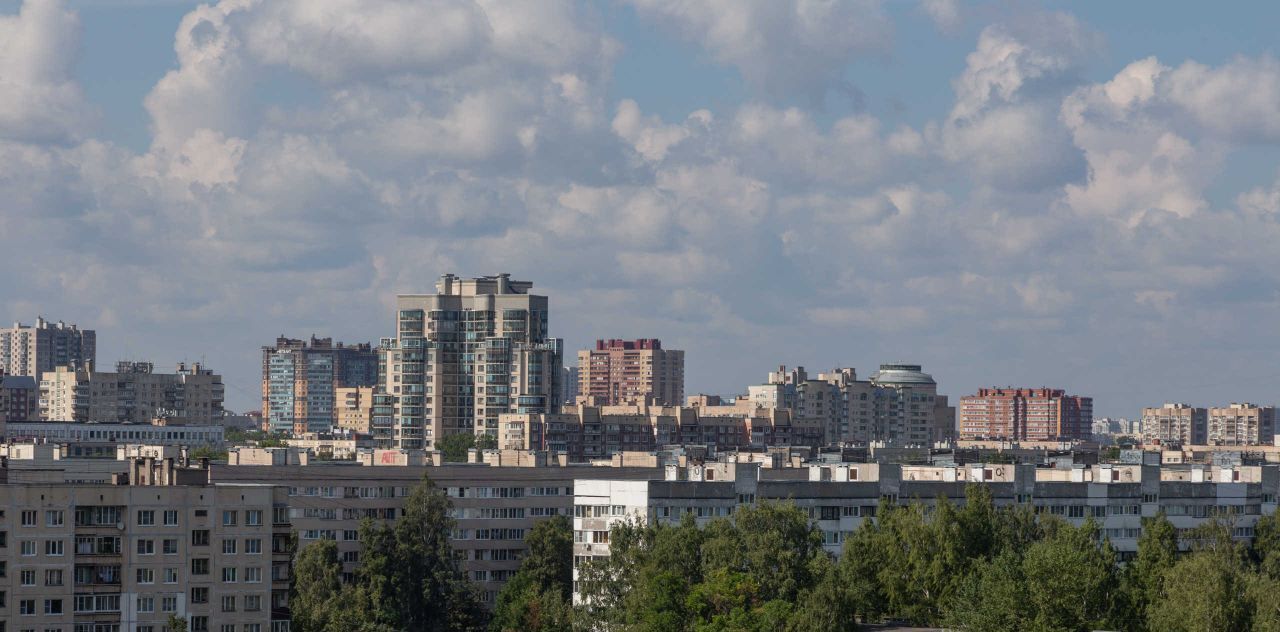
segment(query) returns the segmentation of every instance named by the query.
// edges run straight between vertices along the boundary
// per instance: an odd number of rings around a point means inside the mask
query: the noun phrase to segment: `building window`
[[[163,596],[161,599],[161,612],[170,613],[176,612],[177,599],[176,596]]]
[[[24,541],[20,543],[21,555],[24,556],[32,556],[36,555],[36,541]]]
[[[223,539],[222,551],[224,555],[234,555],[237,551],[237,540],[231,538]]]
[[[177,568],[163,568],[164,578],[164,583],[168,584],[172,584],[177,583],[178,579]]]
[[[246,525],[253,526],[258,526],[262,524],[262,510],[246,510]]]
[[[164,525],[167,526],[178,526],[178,510],[165,510],[163,515]]]
[[[64,523],[64,512],[60,510],[46,510],[46,526],[53,527],[62,526]]]
[[[37,513],[35,510],[23,510],[20,515],[21,522],[20,523],[22,527],[36,527]]]
[[[222,526],[236,526],[237,522],[237,511],[233,510],[224,510],[222,513]]]
[[[148,596],[139,596],[137,599],[137,611],[140,613],[150,613],[154,612],[154,597]]]
[[[137,555],[154,555],[154,540],[146,539],[139,539],[137,542]]]
[[[59,615],[63,613],[63,603],[62,599],[44,599],[44,615]]]
[[[150,584],[154,583],[154,569],[144,568],[140,568],[136,570],[136,581],[140,584]]]
[[[233,567],[222,568],[222,581],[225,583],[235,583],[237,580],[237,569]]]
[[[209,559],[205,558],[197,558],[191,560],[191,575],[208,575],[210,566],[209,563]]]
[[[194,604],[203,604],[208,602],[209,589],[206,587],[191,587],[191,602]]]
[[[32,616],[36,614],[36,601],[33,599],[25,599],[19,601],[19,614],[25,616]]]
[[[154,526],[155,523],[154,518],[155,518],[153,510],[139,510],[137,513],[137,520],[136,524],[139,526]]]
[[[209,546],[210,540],[210,532],[207,530],[193,530],[191,534],[191,546]]]
[[[163,553],[166,555],[175,555],[178,551],[178,539],[165,539],[163,542]]]
[[[221,610],[224,612],[236,612],[236,599],[234,595],[227,595],[222,597],[221,604]]]
[[[60,556],[64,555],[64,542],[60,540],[47,540],[45,543],[45,554],[48,556]]]
[[[48,569],[45,573],[45,586],[63,586],[63,569]]]
[[[262,570],[261,567],[246,567],[245,580],[248,583],[257,583],[261,582],[261,574]]]
[[[245,539],[245,554],[262,554],[262,539],[253,538],[253,539]]]

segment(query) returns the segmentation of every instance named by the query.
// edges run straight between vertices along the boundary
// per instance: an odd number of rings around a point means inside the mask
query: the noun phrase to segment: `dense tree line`
[[[824,552],[821,535],[805,512],[785,502],[740,507],[730,519],[720,519],[700,528],[689,515],[677,524],[619,524],[609,533],[611,555],[579,566],[579,587],[585,603],[572,605],[572,529],[567,517],[538,522],[527,538],[528,550],[516,575],[507,583],[488,619],[449,548],[448,498],[426,482],[410,496],[406,515],[394,527],[365,523],[360,531],[365,553],[353,584],[343,585],[334,543],[314,543],[297,556],[293,612],[299,631],[476,630],[487,627],[495,632],[569,632],[575,630],[677,631],[855,631],[861,623],[892,621],[973,631],[1072,630],[1280,632],[1280,527],[1274,514],[1259,521],[1250,547],[1233,540],[1228,522],[1212,523],[1181,536],[1163,515],[1145,520],[1136,556],[1124,564],[1091,520],[1080,527],[1022,506],[996,508],[986,487],[971,485],[964,503],[881,505],[876,520],[869,520],[847,538],[838,560]]]

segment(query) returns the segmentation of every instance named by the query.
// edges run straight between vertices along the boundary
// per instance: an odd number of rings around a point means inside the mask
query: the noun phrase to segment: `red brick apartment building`
[[[996,438],[1014,440],[1043,440],[1087,438],[1091,435],[1092,413],[1092,398],[1065,394],[1065,390],[1044,388],[983,388],[975,395],[961,397],[959,420],[959,435],[961,439]]]

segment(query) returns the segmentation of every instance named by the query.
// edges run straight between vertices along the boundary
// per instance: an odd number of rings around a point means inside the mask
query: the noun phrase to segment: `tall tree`
[[[1097,545],[1097,527],[1091,520],[1079,528],[1062,522],[1044,539],[1032,545],[1027,551],[1023,561],[1023,571],[1027,581],[1028,599],[1035,611],[1034,628],[1044,630],[1091,630],[1104,626],[1111,611],[1111,594],[1115,587],[1115,556],[1109,544]]]
[[[498,631],[524,631],[557,630],[569,625],[570,602],[572,594],[572,525],[565,516],[556,516],[536,524],[526,539],[528,548],[517,573],[504,587],[498,596],[491,622],[491,629]]]
[[[301,632],[325,632],[330,629],[337,604],[342,600],[344,588],[341,579],[341,565],[338,558],[336,542],[325,539],[312,544],[302,549],[294,562],[292,592],[290,603],[293,628]]]
[[[469,582],[455,559],[449,540],[455,523],[450,515],[451,504],[443,492],[427,477],[413,488],[403,507],[403,515],[394,526],[397,569],[396,589],[401,592],[404,603],[398,623],[407,629],[428,632],[473,630],[482,628],[485,613],[473,586]]]
[[[1162,595],[1148,611],[1148,629],[1172,632],[1198,632],[1210,630],[1225,632],[1242,632],[1249,629],[1251,620],[1251,603],[1247,593],[1248,585],[1247,578],[1233,552],[1222,549],[1206,549],[1194,553],[1180,560],[1164,574]]]
[[[1143,529],[1139,539],[1136,557],[1124,570],[1124,607],[1117,610],[1115,620],[1125,630],[1144,630],[1152,604],[1158,601],[1163,591],[1164,576],[1176,564],[1178,551],[1177,531],[1161,511],[1156,517],[1143,519]]]

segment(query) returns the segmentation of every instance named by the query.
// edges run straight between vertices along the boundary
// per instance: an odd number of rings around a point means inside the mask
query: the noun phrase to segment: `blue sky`
[[[1275,3],[1126,2],[808,2],[777,0],[542,2],[186,2],[0,1],[0,196],[11,202],[0,210],[1,303],[8,319],[63,318],[98,328],[101,359],[204,360],[226,376],[230,408],[256,408],[259,346],[278,334],[372,340],[390,333],[393,294],[428,290],[437,275],[512,272],[553,297],[553,332],[575,349],[598,337],[657,337],[688,352],[688,392],[736,392],[782,363],[816,369],[851,365],[868,375],[880,361],[920,361],[954,397],[985,385],[1053,385],[1095,397],[1098,414],[1126,416],[1158,402],[1277,401],[1280,301],[1280,65],[1274,58]]]

